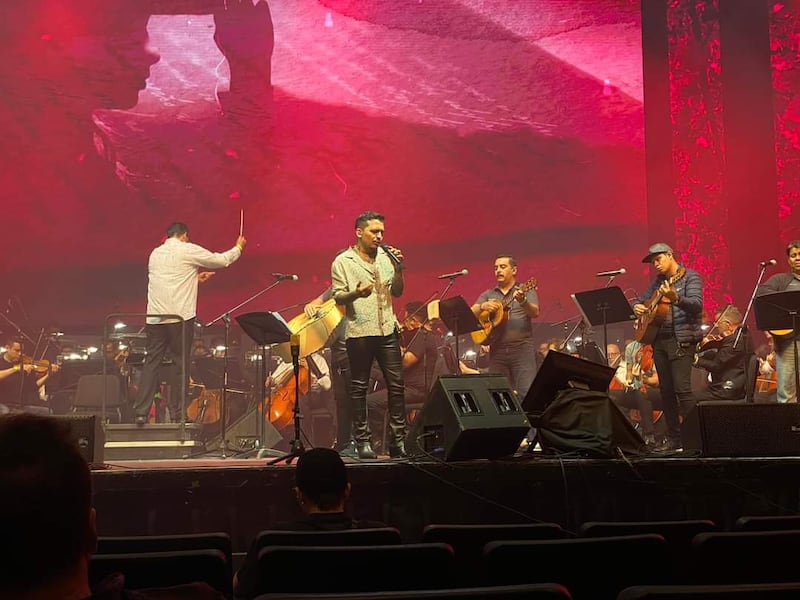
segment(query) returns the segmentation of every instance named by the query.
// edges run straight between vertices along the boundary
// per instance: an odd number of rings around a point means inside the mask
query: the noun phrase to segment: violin
[[[40,360],[36,360],[29,356],[23,356],[21,359],[21,365],[32,365],[33,369],[33,372],[43,374],[49,372],[51,367],[49,360],[42,359]]]
[[[697,348],[696,352],[698,353],[703,352],[707,350],[720,348],[725,337],[720,334],[712,334],[710,335],[706,335],[701,341]]]

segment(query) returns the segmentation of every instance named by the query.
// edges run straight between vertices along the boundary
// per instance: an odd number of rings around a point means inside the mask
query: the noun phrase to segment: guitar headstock
[[[536,278],[533,277],[529,279],[524,283],[519,287],[525,292],[529,291],[538,287],[538,282]]]

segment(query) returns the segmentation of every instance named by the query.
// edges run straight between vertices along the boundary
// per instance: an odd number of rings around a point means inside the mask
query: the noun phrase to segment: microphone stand
[[[225,353],[223,359],[223,383],[220,404],[221,434],[221,458],[227,458],[227,417],[226,413],[227,405],[228,377],[228,365],[230,344],[229,343],[231,314],[254,300],[279,285],[284,280],[278,279],[273,283],[246,299],[240,303],[224,312],[204,325],[204,327],[209,327],[222,320],[224,324],[224,335]]]
[[[461,373],[459,342],[458,322],[457,315],[454,322],[455,328],[454,336],[455,340],[455,352],[456,356],[455,375],[460,375]],[[456,277],[462,275],[459,273],[448,278],[449,280],[446,286],[437,299],[440,303],[443,300],[449,290],[454,286]]]
[[[609,307],[607,303],[600,306],[603,316],[603,326],[604,344],[601,353],[605,364],[608,365],[608,359],[607,352],[608,348],[607,321],[607,311]],[[609,287],[614,280],[617,275],[610,275],[604,289]]]
[[[747,331],[747,320],[751,311],[758,289],[760,286],[767,268],[772,265],[765,264],[760,265],[760,269],[757,281],[754,287],[742,320],[742,324],[737,331],[732,348],[735,350],[738,346],[739,342],[742,337],[742,333]]]
[[[267,462],[267,465],[273,465],[284,460],[288,465],[296,458],[302,455],[305,451],[301,436],[300,390],[299,387],[299,356],[300,352],[299,341],[299,337],[295,333],[292,337],[290,346],[293,366],[293,371],[295,383],[295,401],[293,409],[294,431],[294,437],[290,444],[290,452],[284,455]],[[306,360],[308,361],[313,360],[310,356]]]

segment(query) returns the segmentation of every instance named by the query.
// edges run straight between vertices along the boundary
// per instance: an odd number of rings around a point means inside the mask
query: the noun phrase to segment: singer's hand
[[[373,290],[373,284],[369,284],[362,288],[361,286],[361,282],[358,282],[356,286],[355,292],[359,297],[364,298],[370,296]]]
[[[207,272],[199,272],[198,275],[198,280],[201,284],[202,283],[209,280],[209,279],[215,275],[215,272],[209,271]]]
[[[317,312],[323,303],[320,299],[315,299],[304,306],[304,313],[310,318],[316,317]]]
[[[236,245],[237,246],[243,251],[247,243],[247,239],[243,236],[239,236],[237,240]]]
[[[397,259],[400,263],[401,262],[403,261],[404,257],[402,253],[398,248],[389,245],[388,249]],[[395,266],[395,268],[397,268],[397,264],[393,263]]]
[[[644,304],[638,303],[633,306],[634,315],[635,314],[636,316],[640,316],[646,312],[647,312],[647,308]]]

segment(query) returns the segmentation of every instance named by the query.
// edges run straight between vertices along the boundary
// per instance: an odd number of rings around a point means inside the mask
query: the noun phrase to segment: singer
[[[778,403],[797,402],[794,356],[796,349],[795,341],[798,337],[798,332],[794,331],[786,335],[773,335],[775,350],[777,378],[777,399]],[[800,290],[800,240],[794,240],[787,245],[786,252],[789,271],[773,275],[759,289],[758,294]]]
[[[145,425],[159,383],[158,371],[165,355],[169,351],[175,363],[169,409],[171,422],[180,422],[183,404],[180,391],[183,387],[180,377],[182,363],[188,365],[194,331],[199,283],[205,282],[215,274],[210,271],[199,272],[200,267],[215,269],[227,267],[239,259],[247,241],[243,236],[239,236],[234,246],[223,253],[214,253],[198,245],[189,242],[189,231],[186,224],[176,221],[168,227],[166,241],[151,252],[148,265],[149,275],[147,313],[156,315],[178,314],[185,320],[185,328],[173,318],[155,316],[146,318],[147,352],[142,372],[139,392],[134,403],[135,421],[137,425]],[[186,335],[186,339],[182,341],[182,330]]]
[[[375,458],[367,416],[367,389],[372,362],[376,359],[387,384],[390,437],[388,445],[390,458],[406,458],[405,441],[406,425],[403,370],[398,334],[399,324],[394,312],[392,299],[402,296],[404,285],[402,266],[403,255],[397,248],[383,247],[385,216],[371,211],[360,214],[355,221],[356,244],[338,255],[333,261],[331,269],[332,290],[336,303],[346,307],[345,341],[351,369],[351,381],[353,425],[352,430],[358,458]]]
[[[531,319],[537,317],[540,311],[537,292],[533,288],[526,292],[521,289],[517,282],[517,260],[509,254],[502,254],[497,256],[494,262],[494,273],[497,284],[482,293],[471,308],[479,320],[482,313],[493,315],[507,311],[507,319],[502,322],[491,339],[489,355],[489,371],[501,373],[507,376],[520,401],[524,399],[536,375],[536,347],[533,340]]]

